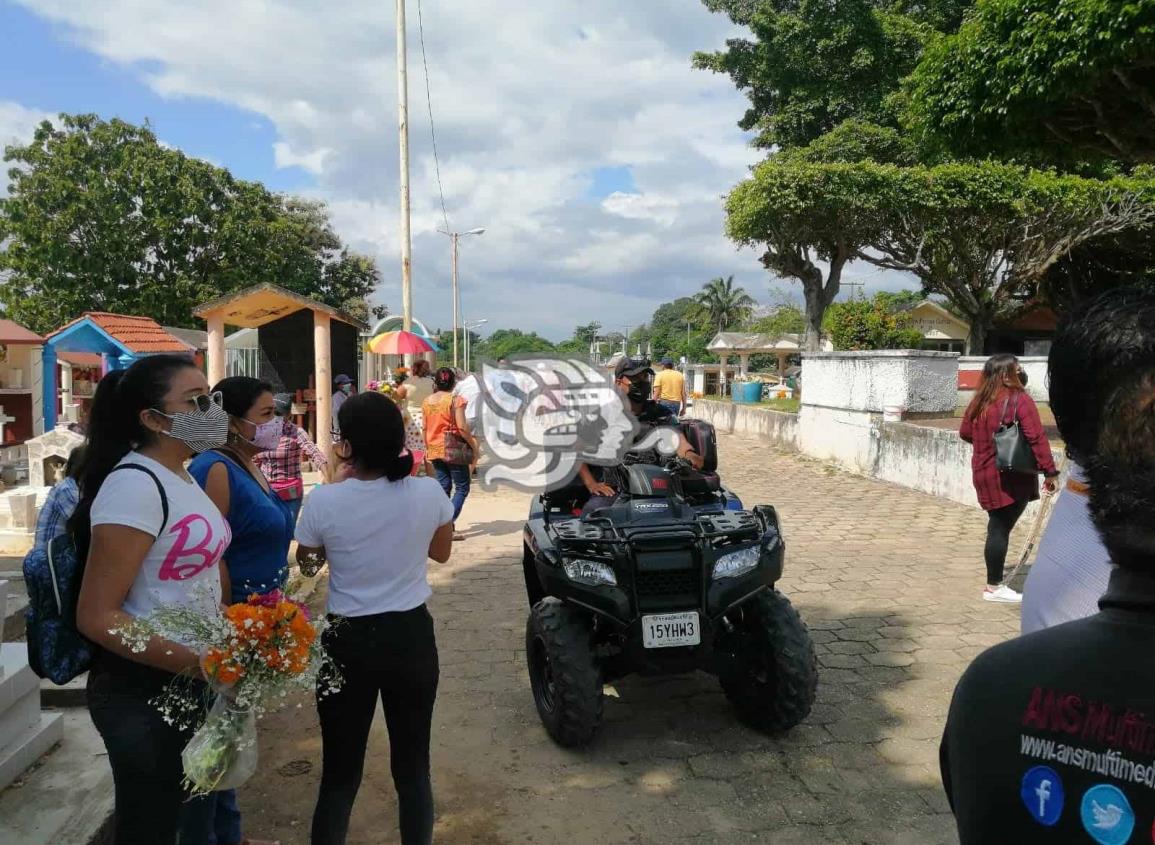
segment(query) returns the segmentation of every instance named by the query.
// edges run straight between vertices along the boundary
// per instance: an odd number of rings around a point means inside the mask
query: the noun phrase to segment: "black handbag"
[[[1017,412],[1019,396],[1016,392],[1011,422],[1006,422],[1006,413],[1010,400],[1009,395],[1003,405],[999,426],[993,435],[997,467],[1000,472],[1012,472],[1037,475],[1040,471],[1033,451],[1022,431]]]

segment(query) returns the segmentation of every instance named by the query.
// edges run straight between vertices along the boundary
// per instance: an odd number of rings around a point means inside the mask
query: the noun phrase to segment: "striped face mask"
[[[170,415],[153,408],[153,412],[172,421],[171,431],[162,433],[182,442],[195,452],[199,453],[223,446],[227,441],[229,426],[229,417],[223,408],[223,398],[221,392],[195,397],[197,410],[193,412],[181,412]]]

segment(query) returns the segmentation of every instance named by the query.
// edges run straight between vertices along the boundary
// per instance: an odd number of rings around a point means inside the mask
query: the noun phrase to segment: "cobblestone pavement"
[[[526,610],[520,571],[520,532],[527,498],[507,492],[475,494],[466,505],[470,536],[433,575],[442,676],[434,729],[433,765],[438,802],[438,843],[655,843],[948,843],[958,841],[938,777],[937,746],[953,685],[979,650],[1017,634],[1018,608],[981,602],[983,513],[926,495],[836,472],[819,463],[772,452],[762,442],[722,436],[722,478],[750,505],[764,502],[779,506],[788,546],[783,588],[811,628],[822,668],[817,703],[808,721],[785,737],[769,738],[738,725],[716,682],[706,675],[618,681],[607,701],[605,726],[592,748],[575,752],[553,746],[538,722],[528,684],[523,647]],[[262,738],[262,774],[240,796],[248,833],[304,843],[319,771],[319,740],[311,705],[266,720]],[[351,831],[349,843],[396,842],[396,816],[383,727],[379,718]]]

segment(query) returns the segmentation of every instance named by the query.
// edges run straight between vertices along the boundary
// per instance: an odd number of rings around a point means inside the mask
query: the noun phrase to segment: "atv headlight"
[[[617,586],[616,576],[611,566],[604,562],[586,559],[568,559],[563,562],[563,569],[569,579],[576,582],[593,586],[609,585]]]
[[[757,545],[723,555],[715,563],[712,577],[716,580],[741,576],[754,569],[758,564],[760,556],[760,549]]]

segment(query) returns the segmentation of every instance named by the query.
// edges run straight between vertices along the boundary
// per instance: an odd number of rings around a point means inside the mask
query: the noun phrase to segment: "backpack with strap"
[[[85,562],[80,559],[75,541],[69,531],[52,539],[45,547],[32,549],[23,561],[23,575],[30,602],[26,612],[26,635],[29,665],[35,674],[58,685],[66,684],[90,668],[96,647],[78,631],[76,625],[76,608],[83,576]],[[169,516],[168,499],[162,484],[151,470],[139,464],[130,463],[117,466],[111,472],[129,468],[145,473],[155,482],[160,497],[163,517],[158,537],[167,525]]]

